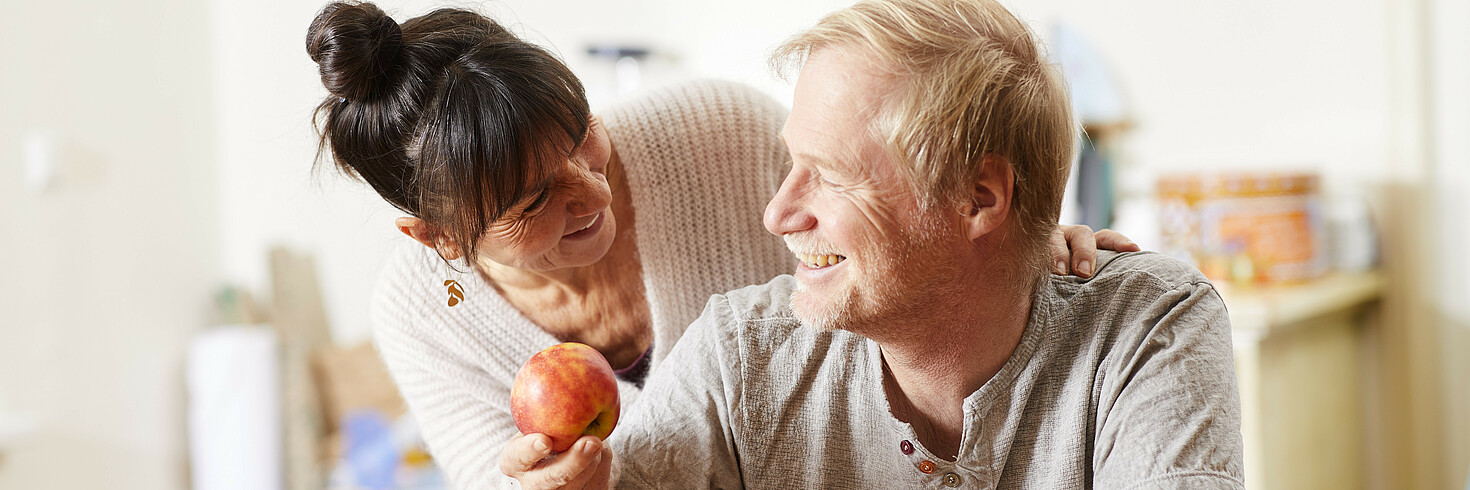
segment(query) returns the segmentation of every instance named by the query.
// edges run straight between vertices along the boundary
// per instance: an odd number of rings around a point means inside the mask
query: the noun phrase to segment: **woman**
[[[520,364],[539,350],[562,341],[584,342],[601,352],[618,371],[624,406],[636,399],[643,376],[657,365],[712,295],[792,271],[796,262],[780,240],[763,231],[760,214],[784,176],[786,152],[778,137],[785,109],[753,90],[731,83],[701,82],[664,90],[621,106],[603,120],[591,115],[580,83],[560,61],[542,49],[518,39],[496,23],[473,12],[444,8],[400,25],[372,4],[333,3],[320,12],[309,29],[306,46],[331,94],[317,110],[323,146],[329,146],[339,168],[362,179],[396,207],[412,216],[397,219],[399,229],[423,245],[397,255],[387,266],[372,303],[377,345],[437,460],[457,487],[477,488],[509,485],[497,467],[502,446],[518,434],[508,408],[509,389]],[[1076,253],[1072,263],[1094,262],[1093,234],[1081,227],[1068,229]],[[1120,234],[1098,233],[1105,246],[1129,244]]]

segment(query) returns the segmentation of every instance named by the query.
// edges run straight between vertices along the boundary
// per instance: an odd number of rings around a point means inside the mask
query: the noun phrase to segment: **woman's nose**
[[[611,191],[605,175],[590,168],[583,168],[578,165],[572,165],[576,169],[571,188],[574,194],[567,207],[569,213],[576,217],[586,216],[595,214],[608,207],[611,201]]]
[[[594,151],[588,151],[585,157],[588,161],[587,165],[590,171],[600,174],[605,174],[611,158],[607,153]]]

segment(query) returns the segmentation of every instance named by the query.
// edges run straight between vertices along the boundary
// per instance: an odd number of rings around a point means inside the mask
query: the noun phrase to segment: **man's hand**
[[[550,439],[542,434],[520,435],[507,444],[500,457],[500,468],[504,474],[518,480],[522,488],[528,490],[553,489],[607,489],[610,485],[610,473],[613,456],[610,448],[595,436],[583,436],[567,451],[553,456],[550,452]]]
[[[1098,249],[1110,250],[1118,252],[1130,252],[1141,251],[1140,247],[1118,232],[1106,229],[1094,233],[1092,229],[1085,225],[1059,225],[1053,233],[1051,239],[1054,261],[1051,269],[1053,274],[1064,275],[1071,273],[1084,278],[1091,277],[1097,264],[1096,253]]]

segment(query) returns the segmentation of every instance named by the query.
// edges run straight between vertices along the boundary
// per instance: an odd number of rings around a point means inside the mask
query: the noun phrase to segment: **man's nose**
[[[780,236],[790,233],[804,231],[814,226],[815,220],[807,208],[806,200],[808,189],[798,169],[793,168],[783,182],[779,191],[768,204],[764,213],[763,222],[767,230],[774,235]]]

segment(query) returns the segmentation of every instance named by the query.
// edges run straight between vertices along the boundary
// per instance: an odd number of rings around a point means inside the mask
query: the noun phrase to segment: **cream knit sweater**
[[[763,230],[762,212],[784,177],[787,152],[778,135],[786,112],[777,102],[750,88],[727,82],[704,81],[680,85],[650,93],[603,115],[610,139],[625,166],[637,219],[637,241],[654,330],[652,367],[654,371],[712,295],[764,281],[794,269],[795,261],[780,240]],[[378,349],[421,428],[429,448],[455,488],[469,489],[514,487],[514,482],[497,469],[503,444],[518,434],[509,410],[509,390],[520,365],[537,351],[560,342],[522,316],[475,273],[446,275],[446,266],[426,247],[408,241],[388,262],[375,290],[371,315]],[[460,280],[466,300],[455,307],[447,307],[446,277]],[[627,382],[619,382],[625,412],[640,391]]]

